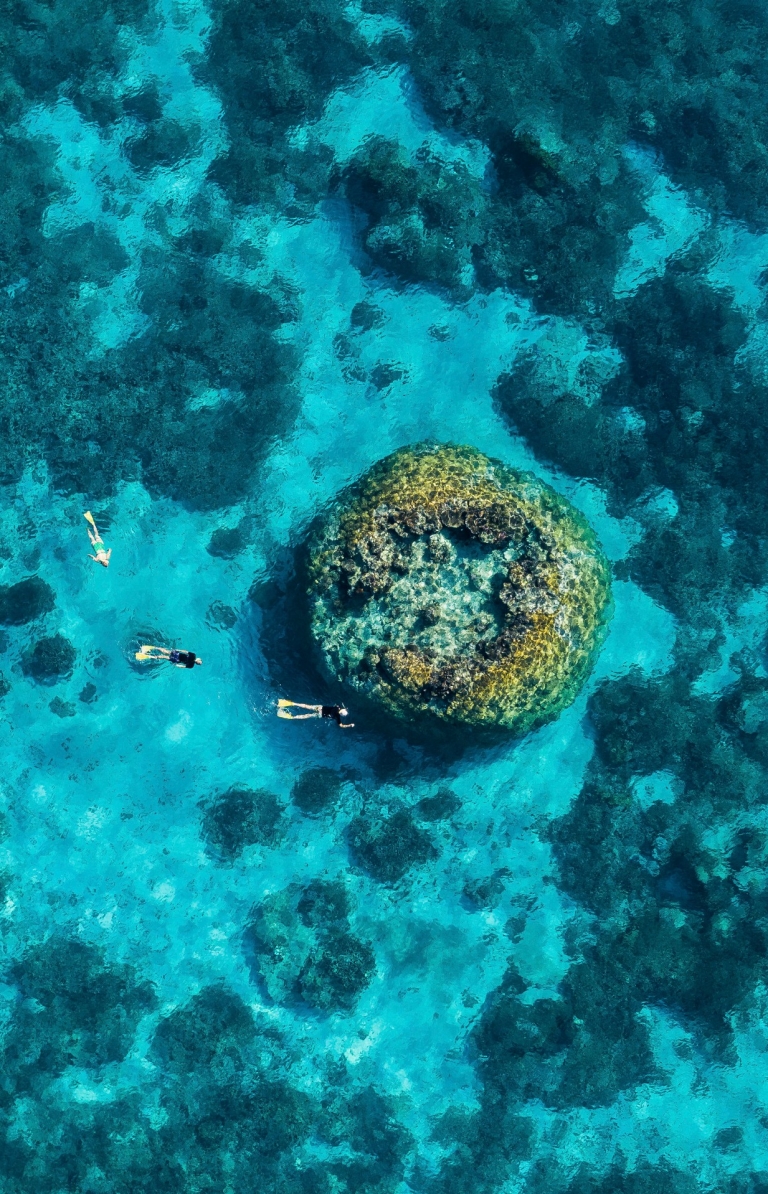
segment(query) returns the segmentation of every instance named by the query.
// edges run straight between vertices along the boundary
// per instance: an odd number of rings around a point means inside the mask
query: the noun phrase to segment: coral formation
[[[97,950],[74,939],[57,939],[29,949],[4,977],[17,993],[5,1031],[0,1118],[0,1159],[3,1191],[12,1194],[108,1188],[118,1194],[132,1194],[149,1189],[187,1193],[226,1188],[245,1194],[267,1189],[293,1194],[363,1189],[373,1194],[395,1194],[410,1144],[408,1133],[396,1122],[394,1105],[368,1086],[350,1082],[342,1067],[329,1068],[321,1100],[292,1084],[284,1075],[291,1056],[285,1040],[273,1023],[258,1020],[239,996],[222,982],[205,986],[183,1005],[171,1008],[150,1031],[146,1067],[147,1085],[117,1089],[109,1099],[60,1097],[61,1089],[102,1090],[136,1041],[140,1018],[157,1012],[156,992],[128,966],[107,965]],[[301,1152],[310,1136],[320,1143],[320,1158]],[[343,1156],[332,1146],[344,1139]]]
[[[765,220],[766,115],[758,99],[763,68],[754,61],[753,47],[765,34],[765,13],[751,0],[724,14],[712,0],[669,7],[657,0],[639,7],[593,0],[585,7],[545,3],[495,4],[480,14],[470,0],[446,6],[429,0],[367,0],[375,10],[395,12],[412,33],[402,48],[427,108],[449,131],[481,140],[490,150],[488,198],[477,233],[473,257],[478,282],[488,288],[501,284],[527,291],[544,309],[587,316],[614,308],[613,282],[632,226],[644,217],[625,150],[633,140],[660,153],[674,180],[692,191],[700,202],[758,225]]]
[[[313,632],[329,672],[379,700],[392,713],[403,718],[428,713],[446,722],[505,727],[521,733],[554,717],[575,698],[602,640],[610,608],[609,567],[584,517],[534,475],[514,471],[470,448],[420,446],[399,451],[374,467],[351,493],[344,496],[313,539],[309,569]]]
[[[421,147],[412,163],[397,143],[382,137],[369,139],[352,159],[344,173],[344,190],[349,201],[369,215],[369,224],[363,236],[364,247],[374,263],[406,280],[421,280],[460,290],[467,289],[474,277],[472,252],[483,239],[484,191],[462,161],[446,162],[440,159],[427,146]],[[352,326],[364,327],[369,317],[365,312],[353,312]]]
[[[22,668],[25,675],[40,683],[52,684],[71,675],[77,656],[76,650],[65,636],[59,634],[45,637],[37,641],[32,649],[22,660]]]
[[[240,526],[230,528],[218,528],[211,536],[207,549],[212,556],[225,559],[232,559],[245,549],[247,545],[247,538]]]
[[[112,493],[122,480],[141,478],[149,488],[198,506],[220,506],[244,494],[259,458],[272,438],[289,427],[297,406],[290,384],[296,356],[274,333],[296,313],[255,285],[222,277],[210,261],[226,244],[226,226],[212,218],[208,196],[202,195],[179,236],[161,201],[147,211],[148,238],[124,248],[129,209],[112,198],[116,178],[106,170],[104,198],[92,219],[67,227],[43,227],[44,213],[68,195],[51,138],[23,135],[29,112],[49,107],[83,122],[72,138],[98,137],[103,151],[120,159],[119,169],[130,174],[129,189],[147,184],[146,173],[168,170],[197,150],[201,132],[192,121],[181,122],[164,112],[170,98],[151,76],[139,90],[128,89],[124,78],[135,41],[142,33],[157,36],[158,12],[142,0],[101,0],[93,5],[61,0],[46,7],[26,0],[0,16],[0,110],[9,133],[0,146],[0,168],[11,183],[4,189],[0,225],[0,306],[2,317],[0,385],[0,477],[16,480],[30,459],[45,458],[60,488],[97,494]],[[130,268],[136,268],[134,329],[105,351],[93,329],[110,305],[111,289]],[[228,72],[234,73],[234,56],[224,48]],[[246,184],[252,198],[258,168]],[[121,311],[122,323],[131,322],[131,312]]]
[[[53,609],[55,604],[55,595],[53,589],[40,576],[31,576],[11,586],[0,586],[0,625],[22,625],[34,620]]]
[[[449,788],[441,788],[434,795],[425,797],[420,800],[416,807],[417,814],[422,821],[435,822],[450,818],[456,814],[461,808],[461,801]]]
[[[326,1013],[334,1011],[350,1012],[375,971],[375,957],[371,946],[352,932],[348,921],[354,907],[343,880],[318,880],[302,889],[294,885],[267,897],[254,911],[246,935],[246,948],[253,956],[257,973],[270,999],[281,1004],[301,1003]]]
[[[334,805],[338,799],[341,789],[341,779],[335,771],[325,767],[309,768],[301,774],[294,784],[291,793],[292,802],[306,815],[313,816],[321,814]]]
[[[156,1007],[156,995],[150,984],[137,981],[132,968],[122,965],[106,965],[99,951],[75,939],[56,936],[43,944],[30,949],[9,968],[8,979],[19,991],[19,1001],[4,1043],[4,1067],[11,1084],[20,1090],[34,1088],[45,1075],[57,1075],[70,1065],[93,1067],[124,1059],[132,1043],[135,1030],[141,1016]]]
[[[347,831],[347,838],[352,861],[378,881],[387,884],[397,883],[412,867],[425,864],[438,856],[430,835],[416,825],[410,812],[405,809],[397,809],[389,815],[377,816],[365,813],[352,819]]]
[[[290,140],[290,128],[303,120],[317,119],[330,92],[372,61],[370,52],[346,10],[320,0],[311,0],[299,10],[283,0],[246,8],[235,0],[221,0],[213,6],[213,23],[206,60],[198,64],[198,77],[216,87],[225,106],[231,146],[211,167],[211,176],[238,202],[246,203],[279,197],[290,202],[295,213],[308,214],[308,206],[327,189],[332,160],[331,152],[311,143],[301,148]]]
[[[246,847],[256,844],[274,846],[281,840],[283,807],[274,794],[263,789],[255,791],[244,787],[233,787],[204,803],[201,830],[201,834],[211,854],[222,861],[230,863],[236,861]]]

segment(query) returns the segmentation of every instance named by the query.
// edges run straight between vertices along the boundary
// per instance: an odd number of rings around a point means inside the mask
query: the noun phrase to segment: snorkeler
[[[95,562],[102,564],[105,568],[109,566],[112,548],[107,550],[97,528],[93,517],[90,511],[86,511],[83,516],[89,524],[88,529],[89,540],[96,553],[95,556],[89,553],[89,557]]]
[[[178,667],[191,669],[196,665],[202,665],[202,660],[192,652],[144,644],[139,651],[134,654],[137,661],[155,661],[166,660]]]
[[[296,720],[326,718],[335,720],[339,728],[354,728],[354,723],[345,722],[341,719],[348,716],[348,710],[343,706],[334,705],[330,706],[306,704],[279,698],[278,703],[277,716],[285,719]],[[297,714],[286,711],[290,708],[310,709],[310,713]]]

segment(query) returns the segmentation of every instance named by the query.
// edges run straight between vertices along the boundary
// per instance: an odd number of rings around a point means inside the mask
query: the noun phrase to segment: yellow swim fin
[[[90,524],[93,528],[96,533],[99,534],[93,517],[90,511],[84,512],[84,517]]]
[[[277,702],[279,708],[284,708],[295,705],[293,701],[281,698]]]
[[[135,653],[135,658],[140,661],[151,660],[161,658],[152,654],[153,651],[162,649],[149,644],[143,644],[138,652]]]

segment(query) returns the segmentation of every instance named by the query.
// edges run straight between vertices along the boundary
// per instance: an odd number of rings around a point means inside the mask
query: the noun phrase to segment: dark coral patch
[[[132,1044],[135,1030],[140,1018],[156,1006],[156,994],[151,985],[138,979],[131,966],[106,963],[100,951],[74,938],[54,937],[44,944],[30,948],[9,970],[8,981],[18,988],[20,999],[5,1044],[5,1071],[26,1083],[45,1074],[56,1074],[69,1065],[92,1067],[123,1060]]]
[[[234,0],[223,0],[215,5],[206,59],[198,65],[197,76],[217,89],[224,105],[229,135],[229,150],[212,164],[211,175],[236,202],[251,203],[285,197],[290,186],[295,204],[310,204],[327,190],[332,164],[332,152],[312,142],[303,150],[290,143],[289,132],[293,126],[319,118],[329,93],[371,61],[370,52],[345,10],[316,0],[303,4],[300,10],[281,0],[245,8]]]
[[[71,675],[77,656],[76,650],[65,636],[58,634],[38,640],[32,649],[23,659],[22,668],[25,675],[41,684],[53,684]]]
[[[233,559],[247,547],[248,541],[242,527],[240,525],[230,528],[219,528],[213,532],[206,550],[214,557],[226,559]]]
[[[422,798],[418,803],[415,810],[420,819],[430,822],[445,820],[455,815],[461,809],[461,801],[450,789],[441,788],[434,795]]]
[[[360,994],[368,984],[375,970],[375,956],[371,945],[349,932],[331,931],[325,935],[321,947],[311,951],[300,973],[299,984],[303,999],[310,1005],[322,1011],[340,1010],[352,1012]]]
[[[340,795],[342,781],[337,772],[325,767],[309,768],[301,774],[294,784],[291,793],[292,802],[306,815],[317,816],[333,807]]]
[[[4,194],[4,218],[0,223],[0,255],[7,263],[7,277],[25,279],[25,285],[12,298],[2,290],[0,442],[0,475],[12,481],[20,475],[31,449],[46,459],[58,489],[101,495],[111,492],[120,481],[141,478],[147,487],[198,507],[214,508],[236,501],[248,491],[253,473],[273,434],[290,425],[298,401],[290,385],[296,356],[292,348],[275,337],[275,330],[295,314],[290,307],[264,292],[223,279],[205,258],[180,253],[169,239],[146,251],[139,262],[138,295],[145,331],[101,357],[83,349],[83,314],[68,297],[84,283],[97,288],[109,285],[127,262],[121,247],[93,229],[75,237],[43,235],[42,216],[58,185],[52,158],[41,144],[11,140],[0,146],[0,169],[15,182]]]
[[[341,880],[316,880],[303,889],[292,886],[265,898],[254,910],[245,937],[246,952],[252,959],[256,975],[270,998],[281,1004],[303,1004],[322,1012],[351,1012],[375,972],[375,956],[371,945],[351,931],[349,919],[354,910],[349,892]]]
[[[353,819],[348,828],[347,837],[351,857],[354,862],[379,882],[390,884],[398,883],[413,867],[424,865],[438,856],[430,835],[416,825],[410,812],[405,809],[399,809],[389,815],[379,817],[363,814]]]
[[[317,1113],[311,1098],[268,1070],[270,1058],[281,1049],[278,1035],[256,1024],[252,1012],[235,993],[223,985],[208,986],[158,1024],[149,1054],[160,1069],[162,1099],[167,1118],[159,1133],[158,1150],[187,1171],[191,1165],[209,1190],[232,1184],[234,1189],[279,1188],[280,1163],[308,1136]],[[180,1189],[198,1188],[185,1180]]]
[[[274,846],[280,841],[282,834],[283,807],[275,795],[263,789],[253,790],[243,787],[233,787],[211,799],[204,807],[201,829],[202,836],[212,854],[229,863],[236,861],[246,847],[254,845]]]
[[[180,1074],[187,1074],[211,1065],[219,1054],[229,1054],[250,1044],[256,1035],[256,1026],[251,1012],[239,997],[224,986],[207,986],[186,1005],[160,1021],[153,1037],[152,1056],[169,1071]]]
[[[51,611],[55,604],[55,592],[40,576],[31,576],[11,586],[0,586],[0,625],[20,625],[28,623]]]
[[[369,223],[363,234],[363,244],[374,263],[406,280],[421,280],[468,292],[474,279],[473,254],[484,238],[485,190],[462,161],[442,161],[425,146],[413,163],[397,143],[381,137],[372,137],[354,156],[345,170],[344,187],[349,201],[368,214]],[[368,313],[353,310],[353,324],[364,327],[370,320]]]
[[[176,121],[159,119],[153,122],[138,135],[126,143],[126,155],[139,173],[147,173],[154,168],[172,166],[181,159],[188,156],[194,146],[195,136],[187,129]]]

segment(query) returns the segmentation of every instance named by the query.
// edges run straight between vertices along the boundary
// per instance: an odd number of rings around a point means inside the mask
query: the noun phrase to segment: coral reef
[[[437,857],[437,852],[430,835],[416,825],[410,812],[405,809],[398,809],[385,816],[377,816],[366,813],[354,818],[348,826],[347,838],[352,861],[378,881],[387,884],[394,884],[401,880],[412,867],[423,865]]]
[[[76,650],[65,636],[59,634],[45,637],[36,642],[31,650],[22,660],[22,669],[25,675],[42,684],[53,684],[71,675],[77,656]]]
[[[270,0],[265,4],[246,8],[235,0],[221,0],[213,6],[213,23],[206,60],[197,65],[198,78],[216,87],[224,103],[231,146],[211,167],[211,175],[238,204],[278,198],[291,204],[294,213],[308,215],[312,204],[327,190],[333,155],[325,148],[312,143],[299,149],[288,136],[295,124],[319,117],[330,92],[372,61],[371,53],[346,11],[322,0],[311,0],[299,10],[284,0]]]
[[[453,817],[461,809],[461,801],[449,788],[441,788],[434,795],[421,798],[416,807],[417,816],[422,820],[430,822],[436,822]]]
[[[31,576],[11,586],[0,586],[0,625],[22,625],[34,620],[53,609],[55,604],[55,595],[53,589],[41,577]]]
[[[486,194],[463,162],[443,162],[426,145],[417,152],[415,162],[411,161],[397,143],[382,137],[374,137],[367,141],[345,169],[343,182],[345,194],[351,203],[368,214],[369,224],[363,236],[364,247],[376,265],[408,281],[419,280],[468,291],[474,278],[473,251],[484,238],[483,223]],[[352,326],[364,327],[369,315],[353,312]]]
[[[413,34],[402,48],[428,109],[444,128],[483,141],[491,153],[489,197],[476,239],[475,267],[482,286],[505,284],[526,291],[545,309],[589,317],[614,310],[612,284],[632,226],[643,217],[624,149],[634,140],[660,153],[673,178],[713,209],[759,225],[765,221],[766,116],[759,99],[763,67],[754,61],[753,47],[765,34],[765,12],[752,0],[723,15],[713,0],[701,6],[689,0],[672,8],[657,0],[640,8],[594,0],[584,7],[527,1],[515,6],[499,3],[480,14],[470,0],[448,6],[428,0],[367,0],[374,10],[395,12]]]
[[[332,807],[338,799],[341,789],[341,778],[335,771],[325,767],[309,768],[301,774],[294,784],[291,793],[291,800],[301,812],[309,816],[317,816]]]
[[[208,552],[216,558],[229,559],[234,558],[247,547],[247,538],[240,526],[230,528],[220,528],[213,532],[207,548]]]
[[[13,1194],[106,1188],[125,1194],[151,1189],[188,1194],[225,1187],[243,1194],[268,1189],[287,1194],[330,1194],[339,1188],[393,1194],[403,1176],[403,1158],[411,1144],[407,1132],[396,1122],[394,1106],[373,1089],[350,1082],[342,1066],[331,1067],[323,1084],[323,1101],[290,1083],[284,1074],[291,1056],[285,1040],[273,1024],[258,1019],[238,995],[223,983],[209,985],[161,1018],[150,1034],[144,1088],[118,1091],[109,1099],[60,1098],[60,1087],[76,1077],[77,1090],[100,1089],[115,1062],[123,1061],[136,1040],[140,1017],[156,1012],[156,994],[129,966],[107,966],[98,951],[75,940],[57,938],[29,949],[5,977],[18,994],[6,1031],[0,1110],[0,1156],[3,1191]],[[301,1152],[311,1135],[334,1159],[318,1159]],[[345,1140],[344,1156],[334,1156],[333,1144]],[[44,1106],[45,1119],[35,1113]]]
[[[33,1089],[44,1076],[60,1074],[68,1065],[94,1067],[124,1059],[131,1045],[139,1018],[156,1006],[156,995],[150,984],[137,981],[134,971],[128,966],[106,965],[99,951],[73,938],[54,937],[44,944],[31,948],[10,968],[7,978],[18,990],[20,998],[4,1043],[4,1069],[12,1086],[18,1090]]]
[[[228,863],[235,862],[247,846],[256,845],[276,846],[281,839],[283,808],[276,796],[267,790],[254,791],[244,787],[233,787],[204,803],[201,827],[201,834],[209,851],[215,858]]]
[[[103,146],[125,140],[121,168],[130,173],[129,189],[149,174],[184,162],[198,144],[200,131],[192,121],[181,122],[164,113],[169,98],[150,77],[139,91],[128,90],[122,77],[136,37],[156,29],[158,13],[142,0],[87,5],[60,1],[47,7],[25,1],[0,17],[0,36],[4,49],[0,73],[0,108],[8,134],[0,147],[0,167],[11,182],[3,191],[0,225],[0,308],[2,315],[0,386],[0,478],[15,481],[30,459],[45,459],[60,488],[97,495],[112,493],[121,481],[141,478],[153,492],[168,494],[198,507],[216,507],[242,496],[271,437],[290,426],[297,404],[290,385],[295,353],[274,334],[295,312],[257,286],[223,278],[210,261],[226,244],[226,226],[212,218],[208,196],[201,196],[184,235],[174,235],[162,202],[147,212],[148,239],[133,240],[130,256],[118,237],[112,176],[105,183],[102,219],[71,227],[43,229],[44,213],[68,194],[50,139],[22,135],[29,112],[49,106],[93,124]],[[136,268],[137,330],[105,350],[93,330],[128,267]],[[88,137],[90,126],[84,122],[74,137]]]
[[[271,1000],[281,1004],[302,1003],[323,1012],[352,1012],[360,994],[368,984],[375,970],[375,958],[371,945],[351,932],[349,919],[354,907],[342,879],[315,881],[303,889],[293,885],[268,897],[254,910],[246,935],[246,947],[254,959],[258,976]]]
[[[562,498],[534,476],[510,470],[470,448],[420,446],[399,451],[378,464],[337,506],[313,539],[309,569],[312,628],[328,672],[381,701],[388,711],[403,718],[428,713],[445,722],[506,727],[521,733],[556,716],[574,699],[601,643],[610,609],[609,567],[586,521]]]

